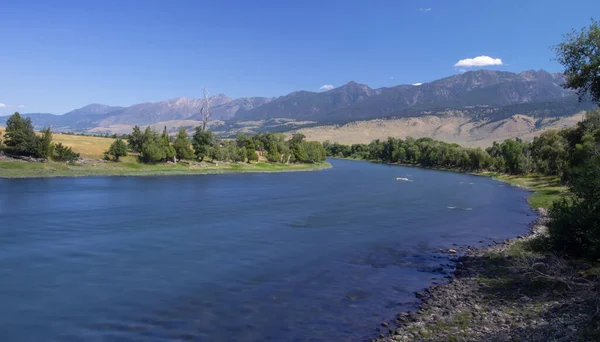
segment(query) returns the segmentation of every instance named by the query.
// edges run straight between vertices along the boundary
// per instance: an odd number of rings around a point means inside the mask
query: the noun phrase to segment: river
[[[330,160],[334,168],[317,172],[150,177],[108,177],[25,179],[0,179],[0,341],[330,341],[363,340],[377,336],[380,324],[417,303],[413,292],[444,279],[445,273],[432,270],[449,259],[437,249],[512,237],[525,232],[533,216],[525,200],[527,192],[484,177],[354,161]],[[410,181],[396,181],[395,177],[406,177]]]

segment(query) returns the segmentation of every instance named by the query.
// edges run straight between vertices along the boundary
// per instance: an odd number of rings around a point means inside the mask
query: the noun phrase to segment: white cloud
[[[423,84],[424,83],[415,83],[411,85],[415,86],[419,86]]]
[[[25,105],[20,104],[20,105],[15,106],[20,109],[25,108]]]
[[[453,66],[457,67],[477,67],[497,65],[503,65],[502,60],[498,58],[494,58],[487,56],[478,56],[474,58],[468,58],[460,60]]]
[[[5,108],[6,106],[6,104],[2,103],[0,103],[0,108]]]
[[[335,87],[332,85],[327,84],[322,86],[318,89],[320,90],[327,91],[332,89]]]
[[[432,8],[419,8],[419,11],[424,12],[428,12],[432,10]]]

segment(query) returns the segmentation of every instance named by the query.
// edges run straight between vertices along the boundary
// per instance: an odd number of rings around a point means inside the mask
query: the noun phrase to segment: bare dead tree
[[[208,95],[209,94],[207,89],[205,87],[204,89],[204,103],[201,109],[201,117],[203,122],[202,125],[202,130],[204,131],[210,118],[210,103]]]

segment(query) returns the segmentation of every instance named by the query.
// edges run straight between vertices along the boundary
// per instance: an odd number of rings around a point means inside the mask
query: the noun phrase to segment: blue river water
[[[484,177],[353,161],[331,160],[334,168],[318,172],[152,177],[107,177],[0,180],[0,341],[361,341],[377,336],[380,323],[417,304],[413,292],[445,277],[431,270],[448,260],[437,249],[511,237],[523,233],[534,217],[525,200],[527,192]],[[395,177],[406,177],[411,181],[396,181]]]

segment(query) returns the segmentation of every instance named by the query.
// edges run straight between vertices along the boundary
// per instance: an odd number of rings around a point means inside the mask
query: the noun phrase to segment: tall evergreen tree
[[[206,156],[208,156],[211,147],[215,142],[214,136],[212,132],[208,130],[204,130],[203,131],[201,127],[197,127],[193,136],[192,143],[195,153],[197,157],[202,162]]]
[[[188,138],[186,128],[181,128],[178,132],[173,146],[176,152],[177,159],[190,160],[195,158],[194,152],[190,146],[190,142]]]
[[[30,117],[25,119],[16,111],[6,122],[5,135],[5,142],[6,146],[11,147],[14,152],[19,154],[32,155],[35,151],[37,140]]]
[[[141,131],[139,126],[135,125],[132,132],[127,139],[129,148],[131,151],[140,153],[142,149],[142,147],[144,140],[144,135]]]

